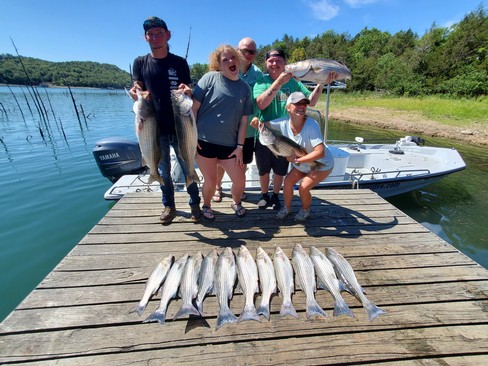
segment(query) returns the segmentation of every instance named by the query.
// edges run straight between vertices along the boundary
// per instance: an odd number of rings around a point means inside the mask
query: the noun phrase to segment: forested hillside
[[[30,82],[34,85],[49,84],[60,86],[87,87],[110,88],[123,88],[131,85],[130,74],[113,65],[94,62],[83,62],[79,61],[65,62],[51,62],[28,57],[20,57],[21,63],[19,57],[7,54],[0,55],[0,83],[28,85]],[[25,67],[26,72],[23,70],[22,63]]]

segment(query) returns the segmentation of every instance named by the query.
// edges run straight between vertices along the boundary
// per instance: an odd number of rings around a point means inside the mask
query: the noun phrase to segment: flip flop
[[[231,206],[231,207],[235,212],[236,216],[240,218],[244,217],[246,213],[246,209],[241,205],[241,203],[236,204],[232,203]]]
[[[212,209],[210,207],[206,206],[202,206],[201,214],[204,218],[205,219],[209,221],[213,221],[215,220],[215,216]]]

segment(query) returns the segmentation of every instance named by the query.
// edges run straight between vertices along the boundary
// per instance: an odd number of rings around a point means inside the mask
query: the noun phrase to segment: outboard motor
[[[92,152],[95,158],[95,160],[103,176],[107,178],[114,184],[121,176],[128,174],[138,174],[142,172],[146,169],[142,162],[142,156],[140,150],[139,144],[135,141],[122,137],[108,137],[97,142],[95,147]]]

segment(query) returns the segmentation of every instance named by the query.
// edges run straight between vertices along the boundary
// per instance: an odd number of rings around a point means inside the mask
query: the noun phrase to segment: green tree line
[[[111,88],[120,89],[131,85],[131,81],[130,74],[113,65],[94,62],[75,61],[69,62],[51,62],[29,57],[15,56],[8,54],[2,54],[0,57],[0,83],[27,85],[31,84],[36,85],[50,84],[60,86]],[[25,71],[22,66],[23,63]]]
[[[434,24],[424,35],[419,36],[409,29],[392,34],[373,28],[365,28],[353,37],[345,33],[339,34],[331,30],[325,32],[313,38],[298,39],[285,34],[281,40],[275,40],[272,44],[258,47],[258,53],[255,62],[262,70],[266,70],[264,57],[267,51],[273,47],[283,48],[290,63],[310,58],[326,58],[339,61],[348,66],[352,73],[352,79],[346,91],[384,91],[394,95],[407,96],[437,94],[466,97],[474,97],[488,94],[488,18],[484,7],[480,5],[476,10],[468,14],[458,23],[449,27],[439,27]],[[199,64],[192,68],[192,79],[198,79],[207,70]]]

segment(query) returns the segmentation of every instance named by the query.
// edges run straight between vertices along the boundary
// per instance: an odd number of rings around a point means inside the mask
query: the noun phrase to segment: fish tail
[[[199,314],[203,316],[203,301],[197,300],[196,301],[196,307],[199,313]]]
[[[166,318],[166,312],[161,310],[157,310],[154,312],[146,318],[143,322],[144,323],[152,322],[156,322],[156,321],[162,324],[165,322]]]
[[[298,315],[292,303],[290,302],[284,302],[282,305],[280,312],[280,317],[285,317],[283,316],[289,315],[294,317],[298,319]]]
[[[267,304],[261,304],[258,308],[257,310],[257,314],[260,315],[264,316],[269,322],[270,318],[270,312],[269,305]]]
[[[140,317],[144,311],[146,307],[145,305],[138,305],[133,309],[128,312],[130,313],[134,313],[134,312],[138,314]]]
[[[226,308],[221,310],[219,314],[217,319],[216,330],[217,330],[224,325],[229,323],[233,323],[237,322],[237,318],[228,307]]]
[[[250,306],[244,306],[243,310],[241,314],[238,319],[238,323],[248,320],[254,320],[259,322],[261,321],[259,316],[254,305]]]
[[[351,317],[355,317],[352,311],[344,300],[342,301],[337,301],[334,308],[333,315],[335,317],[341,316],[342,315],[346,315]]]
[[[386,311],[378,307],[374,304],[371,302],[369,302],[365,307],[365,309],[368,315],[369,321],[372,321],[377,317],[382,314],[384,314],[387,312]]]
[[[151,172],[148,178],[148,184],[150,184],[157,181],[158,182],[162,185],[164,186],[165,184],[164,179],[160,176],[158,174],[154,174]]]
[[[180,318],[181,318],[187,315],[200,315],[200,312],[191,304],[183,304],[175,315],[174,318],[174,320]]]
[[[312,300],[307,301],[306,314],[307,319],[316,316],[320,315],[321,316],[327,316],[325,312],[320,306],[315,299],[310,299]]]

